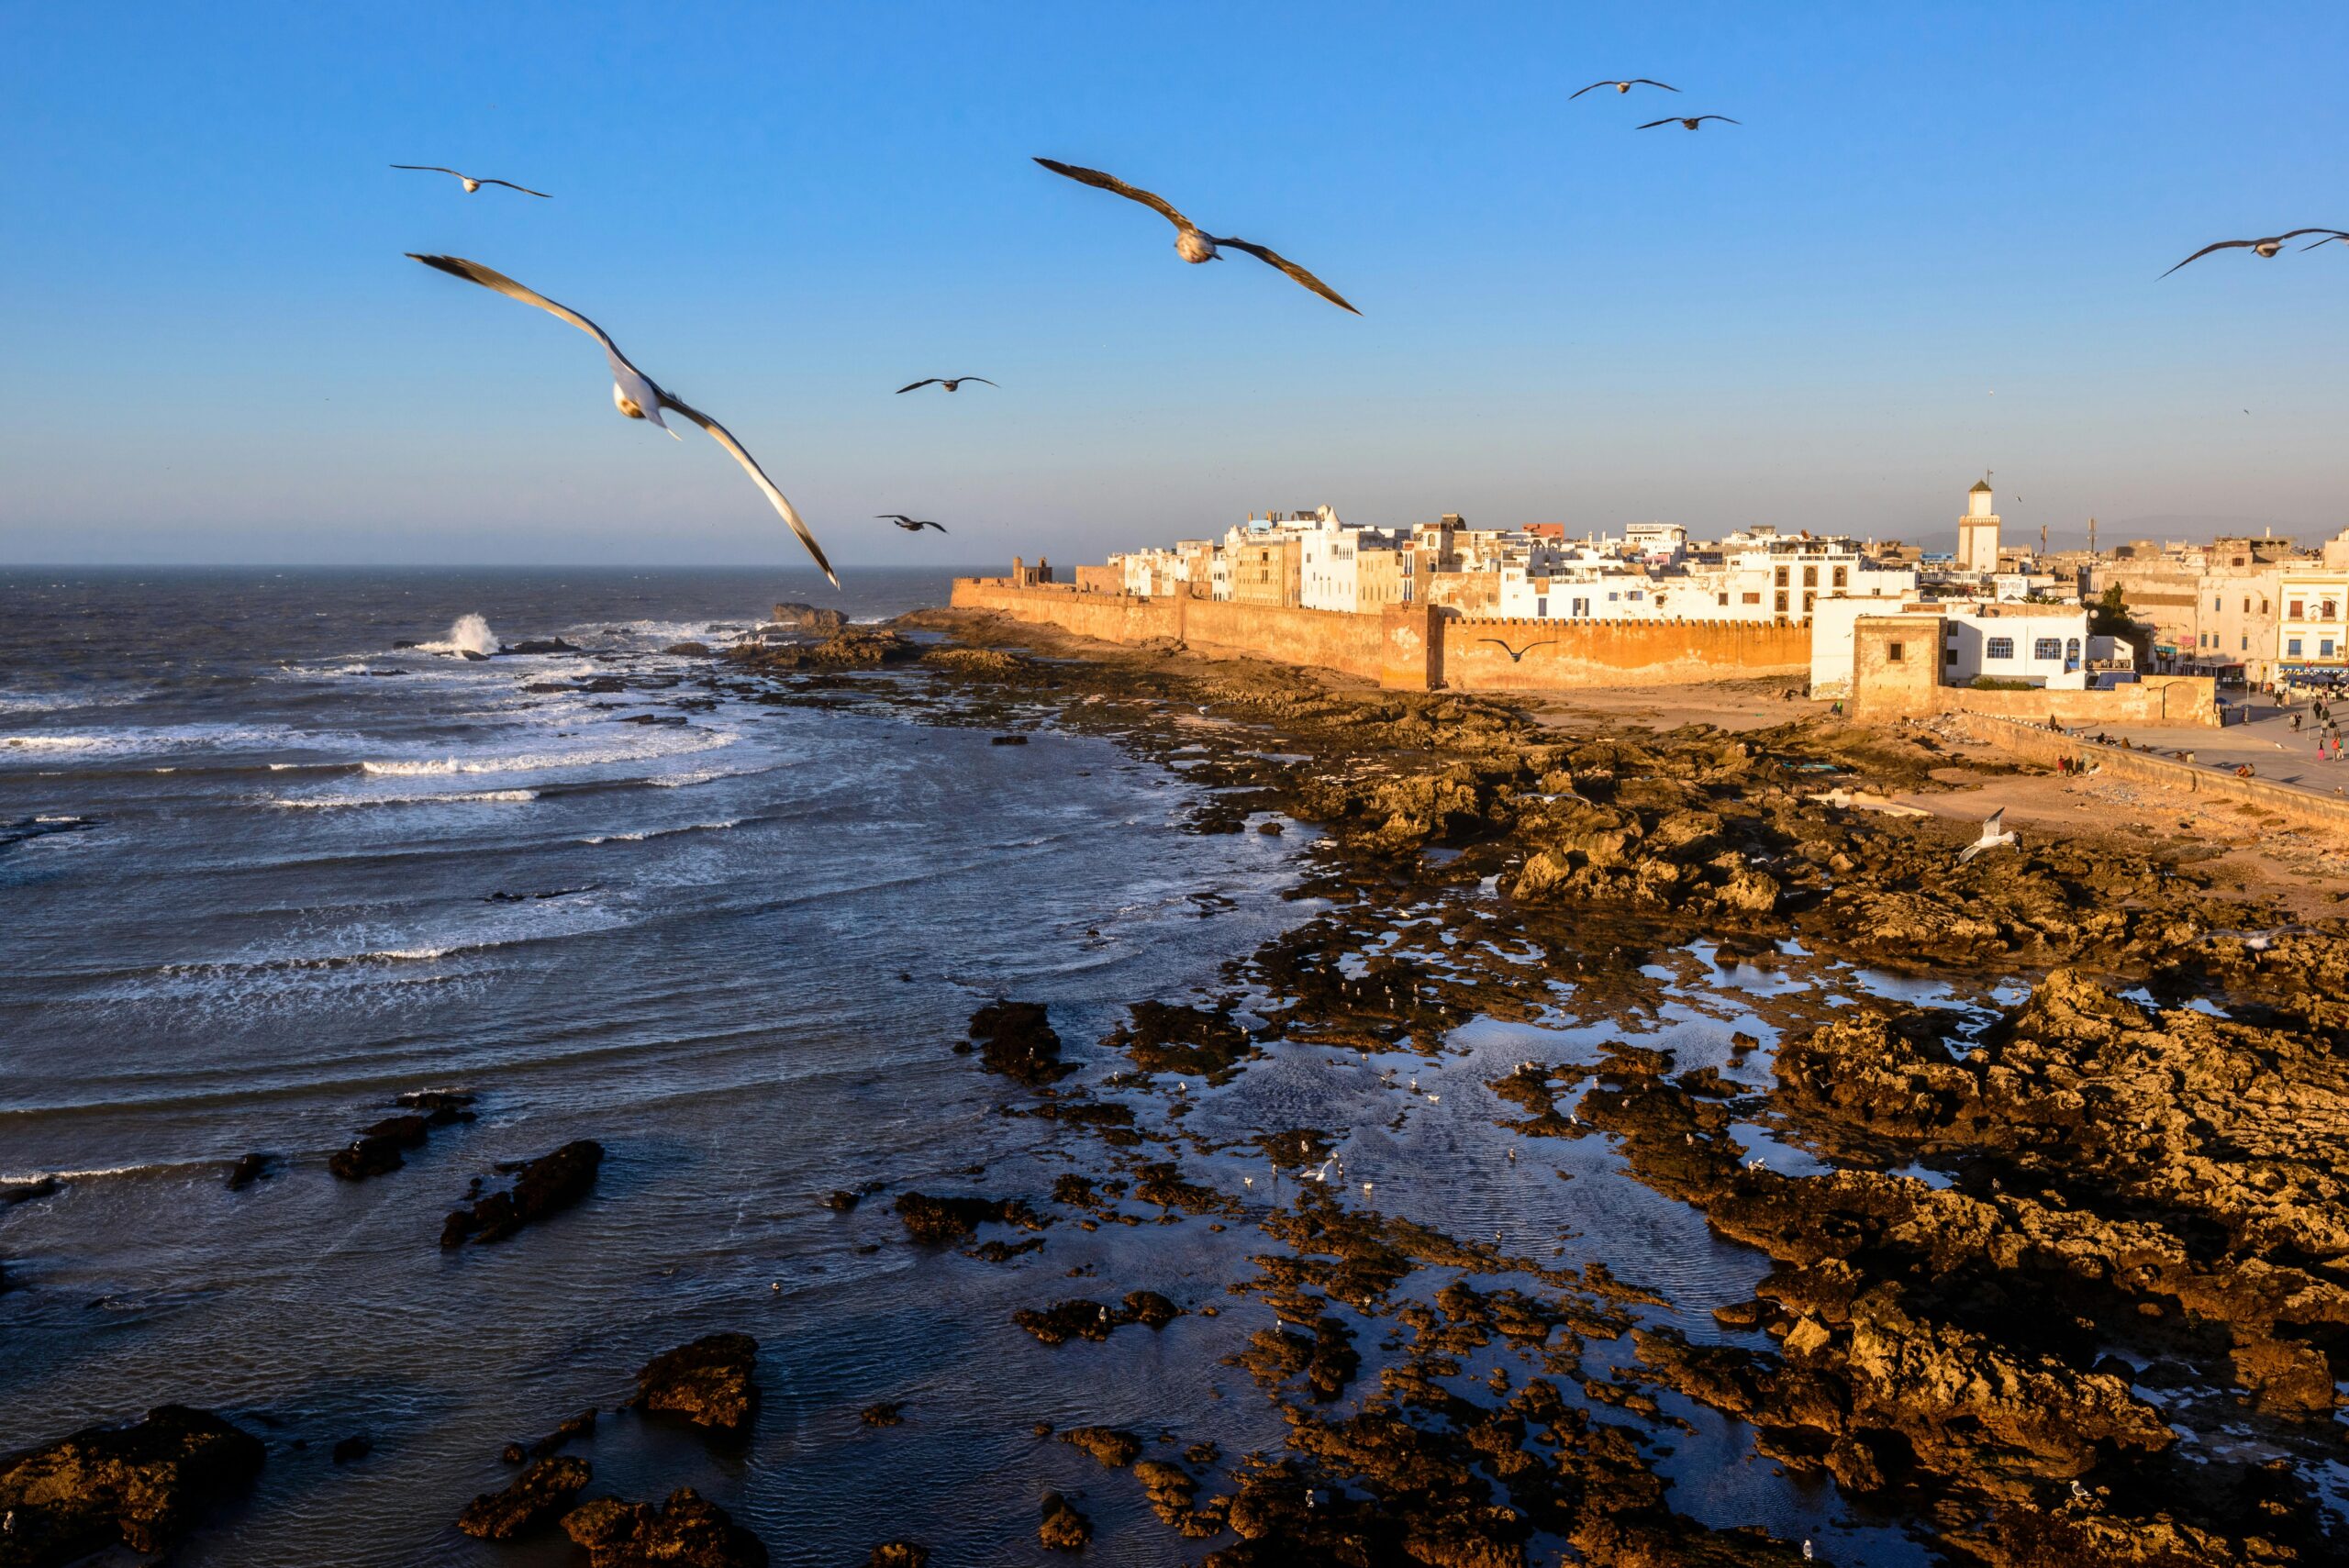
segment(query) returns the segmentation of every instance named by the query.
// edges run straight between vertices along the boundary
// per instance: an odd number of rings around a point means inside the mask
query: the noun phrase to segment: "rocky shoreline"
[[[1022,740],[1054,730],[1108,738],[1194,785],[1191,831],[1297,836],[1296,917],[1194,996],[1138,998],[1114,1029],[1071,1030],[1048,995],[1001,995],[947,1042],[1059,1174],[1035,1185],[879,1179],[810,1200],[845,1217],[870,1195],[915,1266],[1016,1270],[1029,1300],[980,1333],[1114,1378],[1188,1329],[1277,1416],[1282,1443],[1233,1452],[1201,1435],[1205,1410],[1167,1407],[1153,1426],[1092,1418],[1035,1440],[1099,1467],[1097,1487],[1056,1481],[1026,1513],[1038,1550],[1103,1556],[1121,1507],[1169,1552],[1219,1566],[1869,1562],[1895,1531],[1943,1562],[2022,1567],[2321,1563],[2349,1553],[2341,1379],[2349,1373],[2349,922],[2307,919],[2283,890],[2220,875],[2185,836],[2029,834],[2021,851],[1958,862],[1956,826],[1853,806],[1870,792],[1968,787],[1938,740],[1805,719],[1748,732],[1543,722],[1514,704],[1353,688],[1280,665],[1092,645],[962,612],[922,612],[884,630],[838,626],[710,655],[703,689],[781,706],[885,700],[911,717]],[[217,1416],[172,1407],[0,1461],[0,1565],[60,1563],[109,1540],[154,1551],[251,1482],[263,1445]],[[508,1450],[503,1487],[431,1505],[473,1537],[568,1536],[591,1562],[763,1562],[768,1546],[672,1474],[662,1504],[588,1496],[597,1416],[573,1397]],[[814,1351],[716,1331],[653,1359],[622,1407],[731,1446],[758,1423],[762,1367]],[[476,1182],[440,1235],[447,1250],[495,1242],[594,1194],[603,1148],[581,1140]],[[1444,1205],[1376,1164],[1382,1146],[1443,1118],[1475,1121],[1474,1158],[1500,1162],[1487,1199]],[[1689,1454],[1733,1454],[1832,1503],[1841,1533],[1813,1540],[1693,1486]],[[418,1091],[331,1159],[335,1176],[374,1179],[473,1114],[470,1093]],[[1673,1274],[1671,1243],[1627,1264],[1595,1229],[1624,1216],[1685,1216],[1738,1262],[1727,1296]],[[1064,1238],[1145,1240],[1177,1227],[1196,1263],[1173,1294],[1115,1276],[1120,1251],[1071,1269]],[[916,1531],[869,1520],[873,1562],[922,1562]],[[886,1442],[918,1406],[868,1404],[860,1426]],[[252,1154],[231,1184],[271,1178],[276,1157]],[[1745,1002],[1733,1030],[1718,1006],[1731,975]]]

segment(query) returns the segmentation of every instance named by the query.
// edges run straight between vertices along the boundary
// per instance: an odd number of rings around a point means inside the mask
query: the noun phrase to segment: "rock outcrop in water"
[[[499,1492],[480,1494],[461,1511],[457,1523],[462,1532],[479,1539],[503,1540],[513,1539],[551,1521],[567,1510],[592,1477],[588,1463],[573,1456],[554,1456],[537,1461]]]
[[[474,1121],[473,1095],[452,1091],[428,1090],[401,1095],[395,1102],[406,1108],[402,1114],[385,1118],[360,1130],[353,1142],[328,1158],[329,1173],[343,1180],[361,1181],[403,1168],[405,1152],[424,1147],[432,1129]]]
[[[500,1166],[515,1177],[509,1188],[482,1196],[468,1209],[457,1209],[447,1218],[439,1243],[445,1250],[473,1242],[484,1245],[508,1239],[528,1226],[576,1205],[592,1193],[604,1154],[603,1147],[593,1140],[579,1140],[517,1166]]]
[[[981,1224],[997,1223],[1038,1231],[1045,1223],[1024,1200],[961,1196],[940,1196],[912,1192],[900,1195],[892,1207],[912,1240],[933,1245],[952,1242],[974,1234]]]
[[[1061,1039],[1050,1026],[1045,1004],[1005,1001],[984,1006],[971,1017],[968,1037],[978,1045],[982,1063],[987,1070],[1031,1085],[1050,1084],[1075,1071],[1074,1065],[1060,1061]]]
[[[770,1555],[753,1533],[734,1524],[725,1510],[688,1487],[681,1487],[659,1506],[596,1499],[573,1510],[562,1520],[564,1532],[586,1552],[589,1568],[764,1568]]]
[[[654,1357],[638,1374],[635,1404],[646,1410],[676,1415],[696,1425],[732,1436],[747,1431],[756,1412],[758,1391],[754,1379],[758,1340],[739,1332],[719,1332],[704,1337]]]
[[[264,1451],[261,1441],[212,1412],[171,1404],[153,1409],[134,1424],[89,1428],[57,1441],[0,1460],[0,1507],[7,1525],[0,1539],[0,1563],[14,1568],[50,1568],[73,1562],[117,1543],[136,1552],[153,1553],[168,1550],[210,1509],[246,1490],[263,1466]]]

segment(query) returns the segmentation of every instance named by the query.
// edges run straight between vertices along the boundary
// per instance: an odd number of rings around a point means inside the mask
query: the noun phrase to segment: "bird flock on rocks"
[[[412,260],[548,312],[589,334],[603,348],[614,379],[613,399],[622,416],[650,423],[675,437],[661,416],[669,411],[702,428],[740,463],[837,589],[840,581],[806,521],[743,445],[721,424],[667,392],[621,352],[608,334],[584,316],[481,263],[459,257],[408,252]],[[1359,309],[1310,271],[1264,245],[1235,237],[1210,235],[1164,198],[1101,171],[1038,156],[1033,161],[1053,173],[1151,208],[1175,227],[1174,250],[1185,262],[1196,264],[1222,260],[1227,250],[1247,253],[1345,311],[1360,317]],[[2163,277],[2219,250],[2241,249],[2271,261],[2291,241],[2315,236],[2303,251],[2338,241],[2349,245],[2349,230],[2310,226],[2263,238],[2220,240],[2205,246],[2164,272]],[[542,200],[551,195],[504,179],[469,174],[443,165],[391,164],[394,170],[441,173],[455,178],[468,195],[492,184]],[[1609,87],[1620,97],[1642,86],[1677,95],[1680,89],[1650,77],[1597,81],[1567,95],[1569,100]],[[1642,131],[1676,123],[1693,132],[1709,121],[1738,126],[1742,122],[1718,113],[1666,116],[1631,128]],[[965,375],[924,377],[896,389],[899,395],[934,385],[954,395],[966,382],[998,387],[986,377]],[[907,532],[947,531],[941,523],[894,513],[874,516]],[[1514,662],[1524,653],[1502,644]]]

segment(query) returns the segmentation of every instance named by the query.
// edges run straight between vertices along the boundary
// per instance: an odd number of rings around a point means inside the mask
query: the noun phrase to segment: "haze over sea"
[[[503,1480],[484,1460],[578,1404],[582,1367],[624,1378],[649,1353],[712,1329],[749,1328],[771,1347],[767,1413],[750,1451],[712,1455],[690,1439],[599,1443],[596,1473],[640,1494],[694,1483],[774,1541],[843,1542],[918,1489],[938,1543],[1029,1530],[1030,1494],[991,1481],[1030,1420],[1081,1398],[952,1375],[1033,1291],[1017,1270],[923,1270],[881,1204],[841,1218],[815,1199],[872,1179],[951,1184],[1022,1142],[981,1077],[946,1050],[975,1007],[1002,994],[1048,993],[1063,1027],[1101,1028],[1132,997],[1179,993],[1266,931],[1287,856],[1277,839],[1180,833],[1174,819],[1197,792],[1097,740],[1043,731],[1021,748],[885,700],[923,675],[861,674],[826,705],[771,708],[679,681],[706,664],[659,651],[762,619],[772,601],[814,598],[811,573],[92,571],[0,573],[0,888],[8,962],[0,967],[0,1176],[82,1173],[39,1202],[0,1207],[11,1291],[0,1349],[0,1452],[167,1398],[238,1410],[276,1445],[302,1437],[316,1462],[273,1462],[254,1506],[188,1542],[177,1561],[208,1564],[560,1561],[567,1548],[494,1549],[453,1535],[450,1502]],[[438,1252],[437,1226],[471,1178],[582,1137],[608,1150],[596,1199],[522,1245]],[[441,1131],[398,1173],[357,1185],[326,1180],[319,1162],[405,1090],[478,1089],[480,1122]],[[419,649],[470,614],[507,639],[563,636],[585,653],[476,661]],[[943,600],[943,573],[861,571],[838,604],[866,618]],[[943,1374],[957,1392],[886,1444],[851,1440],[857,1409]],[[248,1150],[286,1155],[286,1173],[232,1195],[223,1174]],[[378,1452],[324,1487],[326,1444],[364,1429]],[[618,674],[623,694],[532,689]]]

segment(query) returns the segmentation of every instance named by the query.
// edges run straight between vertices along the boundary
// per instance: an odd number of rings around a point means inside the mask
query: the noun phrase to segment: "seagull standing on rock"
[[[704,428],[745,469],[837,589],[840,582],[808,526],[747,450],[722,425],[666,392],[629,361],[618,349],[611,338],[587,317],[482,264],[455,256],[408,254],[412,260],[542,309],[593,336],[605,350],[614,378],[613,398],[620,413],[629,418],[645,420],[680,439],[661,418],[662,409],[675,412]]]
[[[1297,283],[1358,317],[1360,312],[1314,274],[1267,248],[1234,238],[1209,236],[1174,206],[1154,194],[1129,184],[1106,172],[1039,157],[1034,161],[1056,173],[1149,206],[1174,224],[1178,231],[1175,248],[1185,261],[1196,264],[1219,259],[1219,247],[1241,250],[1280,270]]]

